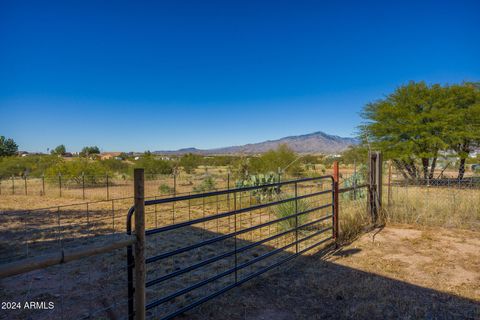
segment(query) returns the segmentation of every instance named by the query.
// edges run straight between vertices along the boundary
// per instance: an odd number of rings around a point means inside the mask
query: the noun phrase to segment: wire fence
[[[93,319],[110,318],[123,319],[127,317],[128,307],[126,249],[118,249],[111,252],[2,279],[0,287],[0,295],[4,301],[39,302],[47,303],[43,309],[0,310],[0,319]],[[108,186],[110,199],[31,210],[4,210],[0,215],[0,265],[39,256],[49,252],[61,252],[99,242],[111,242],[124,236],[127,212],[133,202],[131,183],[124,186],[126,193],[114,190],[118,186],[113,178]],[[427,179],[427,181],[405,179],[400,171],[386,163],[384,167],[382,207],[386,220],[390,222],[467,228],[480,230],[480,189],[477,176],[467,175],[461,181]],[[146,228],[154,228],[228,211],[234,207],[245,208],[260,203],[259,193],[243,192],[238,198],[219,196],[168,204],[148,206],[146,210]],[[355,237],[371,222],[367,206],[368,193],[365,166],[341,169],[339,184],[340,237],[348,240]],[[191,194],[209,190],[200,187],[211,188],[211,183],[204,183],[208,175],[146,177],[146,199],[154,200],[172,195]],[[229,234],[234,228],[233,220],[216,219],[214,223],[199,224],[189,236],[207,240],[209,234]],[[259,214],[247,212],[236,219],[237,227],[248,228],[275,218],[274,211],[264,211]],[[264,233],[246,232],[241,241],[250,242],[282,232],[271,225]],[[234,187],[235,180],[218,174],[212,191]],[[181,268],[181,261],[171,258],[161,267],[171,273]],[[318,183],[301,189],[301,193],[317,190],[326,190],[331,187],[328,183]],[[162,245],[179,245],[190,238],[179,235],[168,238],[170,242],[161,241]],[[82,191],[74,188],[70,191],[68,186],[61,190],[65,198],[71,191],[74,199],[82,198]],[[106,184],[99,189],[91,188],[85,190],[86,195],[100,191],[106,199]],[[184,305],[197,295],[175,300],[176,307]],[[148,297],[156,297],[159,288],[146,289]],[[195,257],[207,258],[212,252],[197,252]],[[202,274],[194,274],[190,281],[201,280]],[[162,184],[176,189],[168,194]],[[27,195],[34,191],[27,180]],[[155,310],[148,314],[154,319],[159,312]],[[162,277],[157,269],[150,276]],[[281,248],[281,242],[273,244],[273,248]],[[53,302],[54,308],[48,309],[48,302]],[[146,249],[153,251],[159,249],[154,246]],[[285,251],[282,255],[292,254]],[[252,256],[245,259],[256,259]]]
[[[89,176],[85,175],[70,177],[60,175],[55,177],[20,177],[12,176],[11,178],[0,180],[0,196],[22,195],[27,196],[41,196],[51,198],[67,198],[87,200],[106,200],[132,196],[133,184],[133,180],[130,176],[122,175]],[[172,175],[156,174],[146,175],[146,194],[151,196],[162,194],[160,195],[170,196],[178,193],[206,191],[207,188],[216,189],[230,188],[234,186],[234,182],[230,174],[206,173],[202,174],[180,174]],[[207,179],[209,184],[204,184]]]
[[[387,221],[396,223],[415,224],[434,226],[464,228],[476,230],[480,230],[480,177],[466,172],[462,178],[453,177],[457,172],[445,173],[436,173],[433,178],[406,178],[403,173],[391,164],[386,163],[384,169],[386,173],[384,177],[383,208]]]
[[[110,252],[63,264],[57,265],[2,279],[1,291],[2,301],[14,303],[21,301],[22,306],[13,310],[1,310],[0,319],[82,319],[121,318],[126,312],[128,298],[125,285],[126,266],[125,262],[125,249],[118,249]],[[11,263],[24,259],[39,257],[47,253],[71,251],[94,244],[111,242],[121,238],[125,233],[126,212],[133,202],[132,197],[105,201],[100,201],[32,210],[3,212],[0,216],[0,264]],[[39,307],[25,308],[24,303],[45,303]]]
[[[1,296],[5,301],[40,302],[53,303],[53,309],[31,310],[23,308],[0,313],[0,319],[66,319],[126,318],[127,313],[128,297],[126,289],[126,260],[125,249],[118,249],[111,252],[2,279],[0,288]],[[125,235],[125,225],[127,212],[133,202],[132,197],[94,201],[30,210],[4,210],[0,215],[0,265],[37,257],[53,252],[63,252],[84,247],[101,242],[113,242]],[[157,228],[171,223],[185,221],[200,216],[216,214],[234,208],[246,208],[262,201],[260,194],[255,192],[241,192],[236,199],[231,196],[223,196],[211,197],[174,204],[149,206],[146,212],[147,228]],[[266,211],[261,214],[254,212],[241,215],[236,222],[241,226],[251,225],[260,221],[264,222],[275,216],[274,211]],[[230,233],[234,225],[232,219],[211,225],[200,224],[198,232],[202,233],[200,229],[218,234]],[[326,190],[332,187],[330,182],[322,181],[309,186],[303,185],[298,189],[302,194],[308,190]],[[244,241],[253,240],[259,235],[250,231]],[[163,198],[165,194],[146,198],[151,200]],[[173,260],[170,267],[178,268]],[[156,180],[146,180],[146,186],[150,182]],[[270,230],[276,228],[271,225]]]

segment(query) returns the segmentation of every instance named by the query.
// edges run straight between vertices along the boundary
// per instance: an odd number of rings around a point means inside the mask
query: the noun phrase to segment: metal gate
[[[335,213],[338,206],[338,185],[330,175],[255,186],[180,196],[162,199],[145,201],[145,257],[146,278],[145,285],[146,295],[145,308],[146,316],[162,319],[170,319],[189,310],[290,260],[307,251],[328,243],[335,238],[338,227]],[[129,320],[134,318],[134,264],[133,245],[127,249],[128,274]],[[133,206],[129,211],[127,219],[127,233],[132,234],[132,217],[136,211]]]

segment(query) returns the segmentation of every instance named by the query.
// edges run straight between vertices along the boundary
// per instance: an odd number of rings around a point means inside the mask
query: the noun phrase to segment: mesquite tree
[[[430,86],[423,82],[411,82],[406,85],[399,87],[385,98],[366,105],[362,114],[366,122],[361,128],[363,142],[376,149],[383,151],[385,157],[391,159],[406,178],[433,178],[439,151],[454,150],[460,158],[459,179],[463,178],[464,164],[469,152],[480,143],[480,124],[479,117],[480,91],[477,85],[466,83],[460,85],[444,86],[436,84]]]

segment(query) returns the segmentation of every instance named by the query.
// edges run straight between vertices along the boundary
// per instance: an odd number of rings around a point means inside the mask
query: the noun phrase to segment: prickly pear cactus
[[[237,181],[236,186],[238,188],[242,188],[272,184],[278,182],[278,176],[274,173],[270,173],[266,174],[250,175],[245,179]],[[265,187],[256,189],[251,191],[253,196],[259,201],[271,200],[274,196],[280,193],[280,186],[267,186]]]

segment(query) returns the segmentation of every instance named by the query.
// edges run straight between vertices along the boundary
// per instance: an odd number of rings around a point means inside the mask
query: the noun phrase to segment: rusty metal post
[[[134,251],[135,286],[135,291],[134,295],[135,303],[135,320],[145,320],[145,302],[146,298],[145,293],[146,268],[145,261],[145,204],[144,193],[145,191],[144,168],[138,168],[134,170],[134,186],[135,204],[134,202],[135,210],[135,231],[136,241]]]
[[[339,165],[337,160],[333,164],[333,202],[334,200],[333,207],[333,237],[336,242],[338,240],[339,230]]]

